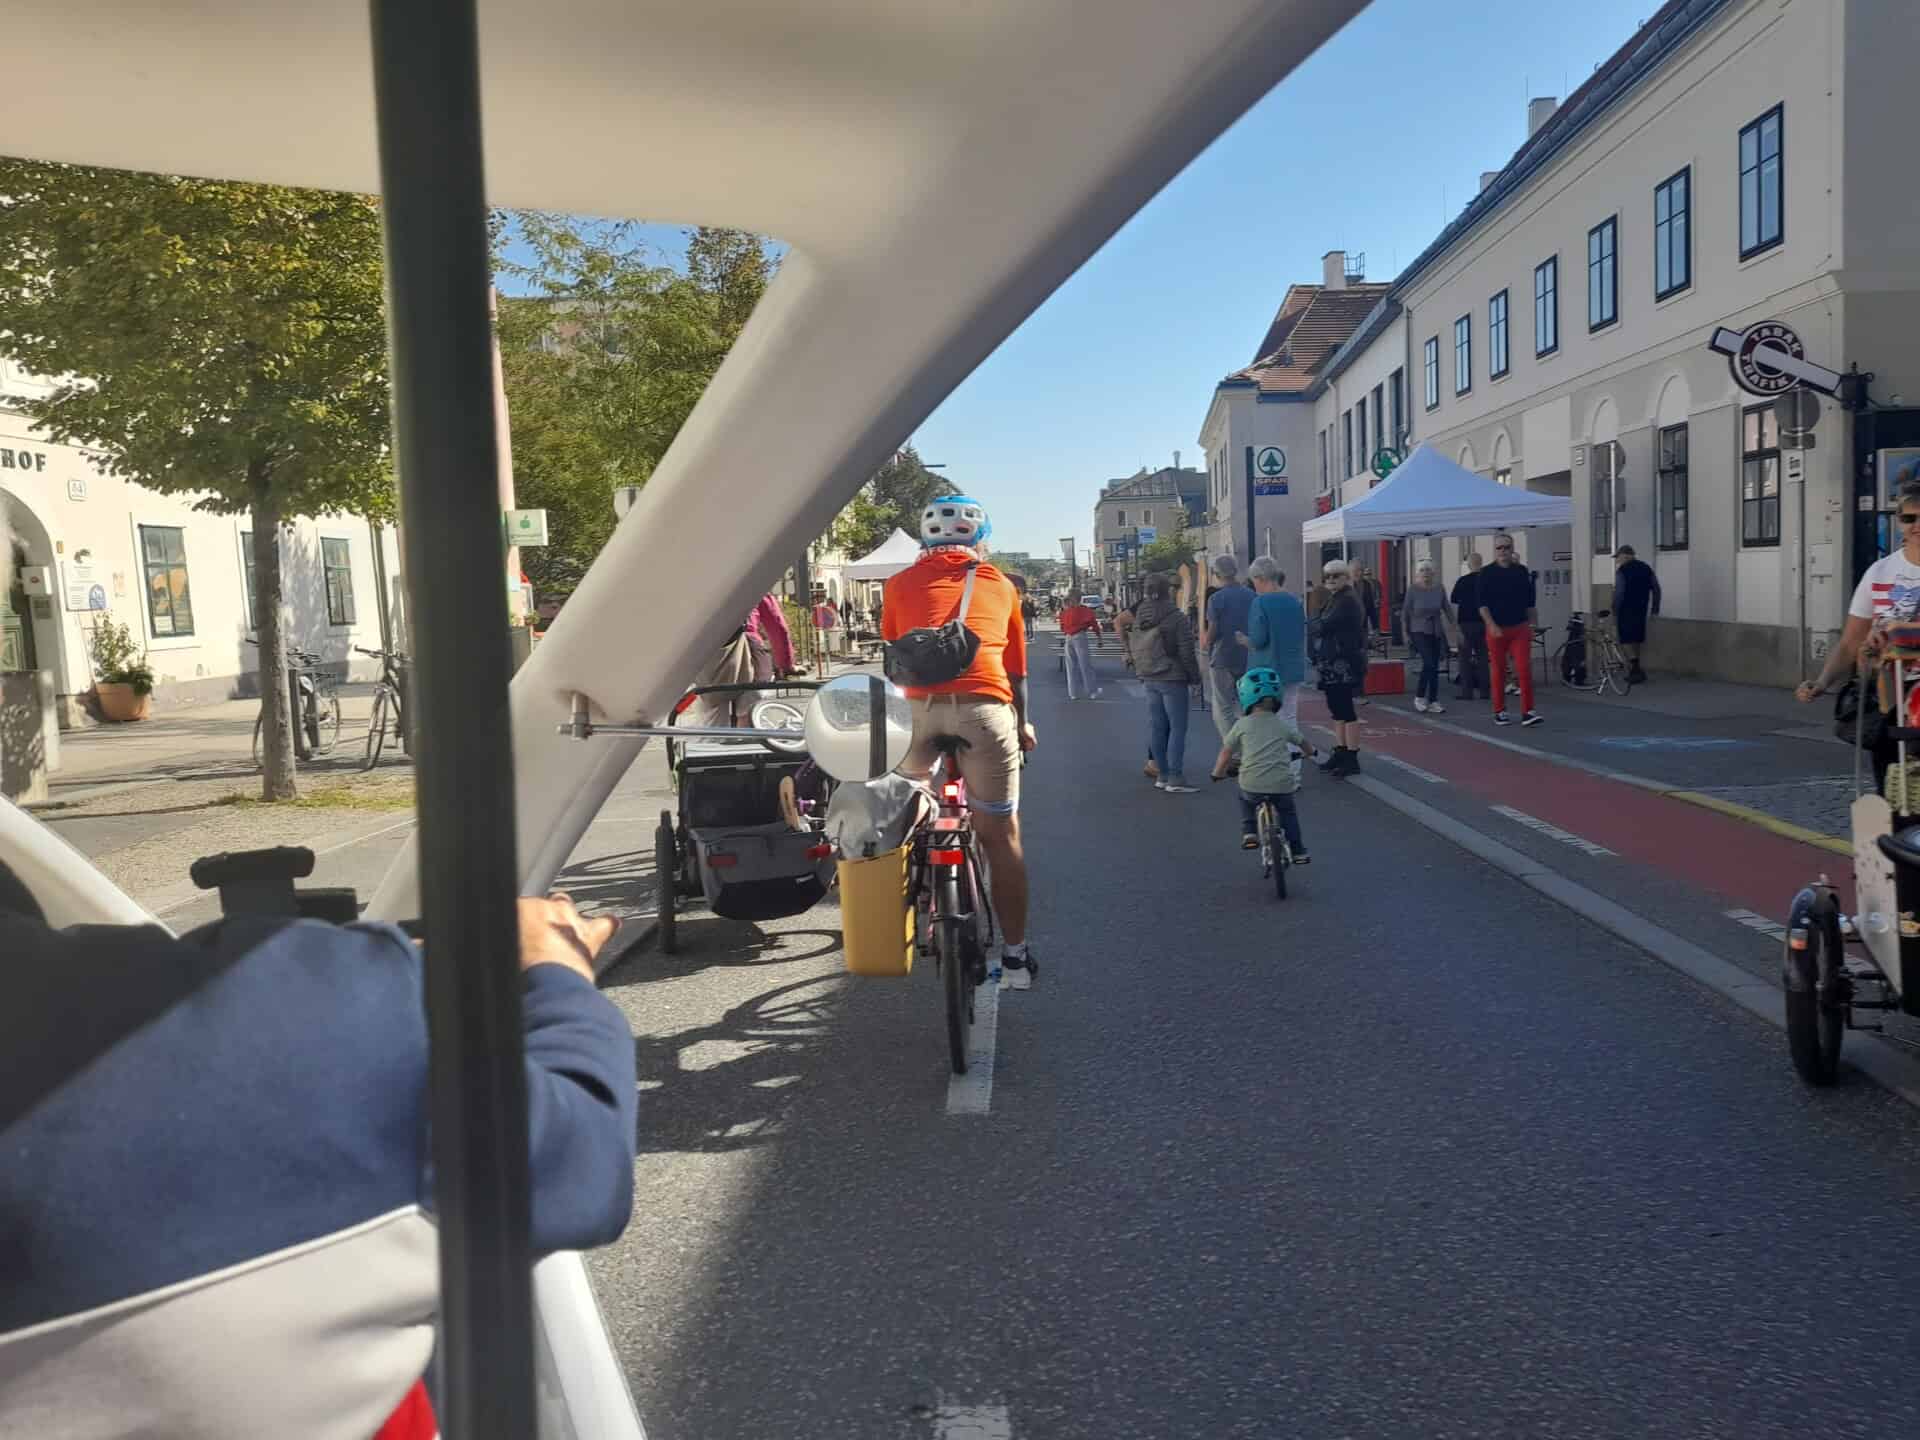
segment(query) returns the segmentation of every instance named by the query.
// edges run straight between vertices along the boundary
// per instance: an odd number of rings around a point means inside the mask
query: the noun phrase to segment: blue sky
[[[1427,0],[1376,0],[1157,196],[956,390],[913,436],[922,456],[989,505],[1000,549],[1057,555],[1058,537],[1075,534],[1085,548],[1091,509],[1101,483],[1146,465],[1201,464],[1196,438],[1218,379],[1248,363],[1289,283],[1319,281],[1325,251],[1365,252],[1369,280],[1393,279],[1476,194],[1480,172],[1500,168],[1524,139],[1526,101],[1537,94],[1564,98],[1660,6],[1658,0],[1478,0],[1464,7]],[[666,261],[678,262],[685,244],[681,227],[656,225],[641,231]]]
[[[1332,248],[1366,252],[1368,279],[1391,279],[1476,192],[1480,171],[1500,168],[1524,139],[1528,95],[1564,97],[1658,8],[1659,0],[1483,0],[1462,7],[1425,0],[1377,0],[1171,183],[1011,337],[928,420],[914,437],[921,454],[989,504],[1000,548],[1056,555],[1058,536],[1077,535],[1083,549],[1099,484],[1148,464],[1200,464],[1196,438],[1217,380],[1247,363],[1289,283],[1319,281],[1322,255]]]

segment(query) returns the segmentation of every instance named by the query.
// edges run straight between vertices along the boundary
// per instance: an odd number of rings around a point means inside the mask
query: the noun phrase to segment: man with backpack
[[[1029,990],[1037,967],[1027,948],[1028,882],[1018,818],[1021,755],[1038,744],[1029,717],[1027,647],[1019,592],[1004,574],[985,560],[991,524],[977,499],[951,495],[931,501],[921,516],[921,559],[885,582],[882,634],[889,643],[886,673],[906,691],[914,713],[913,742],[900,773],[919,780],[931,775],[937,738],[952,737],[965,742],[956,759],[976,833],[986,854],[993,908],[1004,939],[998,981],[1003,990]]]
[[[1196,787],[1186,784],[1184,770],[1190,689],[1201,677],[1193,628],[1186,614],[1172,603],[1170,583],[1165,575],[1155,574],[1146,578],[1144,599],[1136,609],[1125,637],[1135,672],[1147,689],[1150,727],[1149,744],[1157,789],[1176,794],[1196,794]]]

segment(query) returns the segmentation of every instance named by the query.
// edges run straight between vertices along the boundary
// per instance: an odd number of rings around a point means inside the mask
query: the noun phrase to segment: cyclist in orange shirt
[[[922,514],[922,558],[886,582],[882,612],[882,637],[891,642],[918,628],[936,629],[956,618],[970,569],[975,576],[964,624],[981,642],[973,664],[955,680],[927,687],[907,687],[914,713],[914,743],[900,771],[917,779],[929,775],[935,758],[934,739],[951,735],[967,742],[956,758],[978,835],[986,854],[994,908],[1004,938],[998,979],[1002,989],[1029,990],[1038,967],[1027,947],[1028,882],[1018,820],[1021,755],[1038,743],[1029,717],[1026,638],[1018,590],[985,556],[991,528],[983,507],[967,496],[936,498]]]

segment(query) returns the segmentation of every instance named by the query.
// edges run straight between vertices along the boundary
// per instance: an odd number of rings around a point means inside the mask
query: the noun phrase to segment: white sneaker
[[[1416,697],[1413,702],[1416,712],[1425,713],[1429,710],[1429,702],[1423,697]]]
[[[1444,705],[1438,702],[1427,702],[1424,708],[1429,714],[1445,714],[1445,709]]]
[[[1196,787],[1182,783],[1167,783],[1159,786],[1167,793],[1176,794],[1194,794],[1198,792]]]
[[[1164,781],[1157,779],[1154,782],[1154,788],[1157,790],[1164,790],[1168,787]]]
[[[1033,977],[1031,970],[1024,962],[1017,966],[1003,960],[998,988],[1003,991],[1026,991],[1032,989]]]

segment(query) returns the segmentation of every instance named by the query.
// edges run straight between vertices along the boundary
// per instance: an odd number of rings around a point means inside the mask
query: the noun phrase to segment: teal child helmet
[[[1269,699],[1279,702],[1283,696],[1286,686],[1276,670],[1264,667],[1248,670],[1237,682],[1237,693],[1242,713],[1251,711],[1260,700]]]

